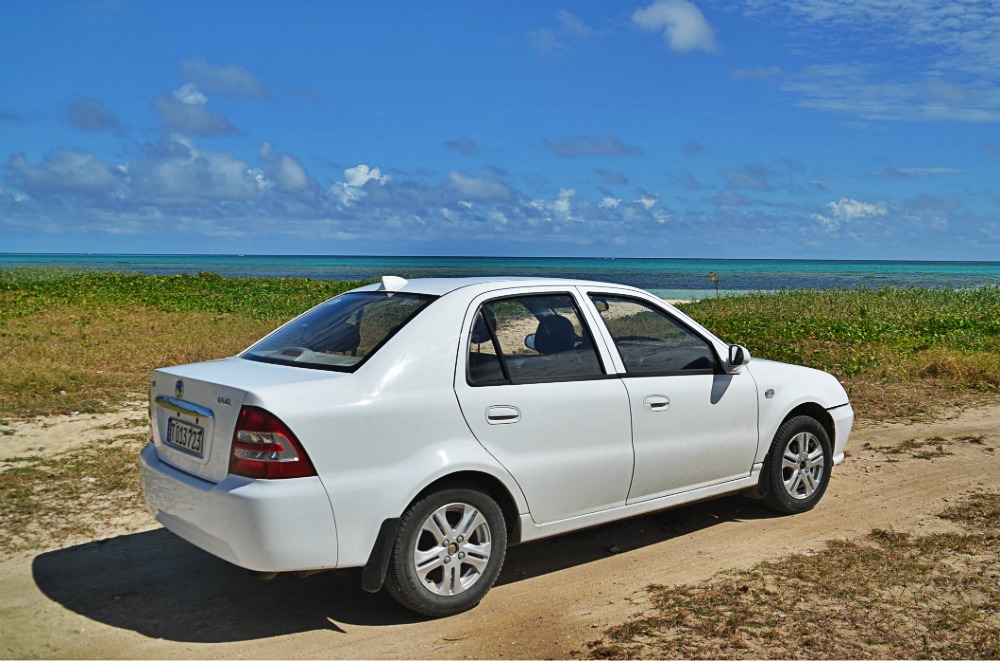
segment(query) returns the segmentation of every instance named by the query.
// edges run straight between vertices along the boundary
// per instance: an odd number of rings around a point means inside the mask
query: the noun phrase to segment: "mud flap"
[[[362,589],[370,593],[376,593],[381,589],[386,576],[399,523],[399,518],[391,518],[383,521],[368,560],[363,568],[362,581]]]

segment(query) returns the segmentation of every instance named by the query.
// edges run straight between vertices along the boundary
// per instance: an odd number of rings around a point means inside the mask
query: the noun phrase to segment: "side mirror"
[[[751,359],[749,351],[744,347],[740,345],[731,345],[729,348],[728,367],[728,371],[735,374],[739,372],[741,368],[749,363]]]
[[[524,340],[524,344],[528,349],[535,350],[535,344],[536,334],[533,333],[526,336]]]
[[[607,312],[610,308],[609,303],[604,299],[594,299],[593,301],[594,305],[599,312]]]

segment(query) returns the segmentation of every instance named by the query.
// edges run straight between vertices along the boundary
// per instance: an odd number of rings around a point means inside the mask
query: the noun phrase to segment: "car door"
[[[743,478],[750,474],[757,448],[757,404],[756,387],[748,371],[733,375],[723,373],[711,342],[669,311],[648,300],[626,295],[590,293],[590,297],[620,358],[623,382],[628,392],[632,421],[635,468],[627,503],[634,503]]]
[[[479,297],[470,307],[456,377],[456,392],[464,417],[478,441],[511,473],[524,493],[533,521],[542,524],[624,505],[633,471],[629,398],[623,382],[605,371],[610,355],[606,347],[595,347],[593,334],[580,315],[580,303],[573,292],[518,288],[505,294]]]

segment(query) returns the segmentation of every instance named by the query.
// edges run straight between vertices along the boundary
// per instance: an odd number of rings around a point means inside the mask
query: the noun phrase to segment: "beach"
[[[136,456],[148,437],[145,397],[149,369],[232,355],[289,318],[353,285],[317,278],[227,278],[195,271],[190,275],[145,275],[122,270],[0,269],[0,331],[5,341],[0,372],[0,491],[5,506],[0,518],[0,649],[7,658],[532,658],[586,658],[617,650],[611,632],[654,608],[649,585],[699,586],[776,559],[815,557],[844,542],[862,544],[877,530],[890,530],[901,540],[939,533],[958,534],[959,527],[939,514],[970,495],[1000,493],[1000,327],[1000,287],[794,290],[729,298],[710,295],[683,306],[683,311],[728,341],[744,343],[754,357],[800,363],[832,372],[846,385],[859,420],[843,463],[834,470],[828,494],[809,517],[774,517],[753,502],[736,496],[512,548],[497,586],[476,610],[442,621],[423,622],[384,596],[365,594],[355,570],[328,572],[301,581],[286,575],[270,583],[203,553],[157,526],[145,510],[136,475]],[[924,648],[833,648],[842,657],[916,657]],[[902,603],[891,611],[910,619],[892,623],[895,633],[926,626],[914,621],[908,596],[924,590],[922,583],[899,588]],[[978,553],[965,577],[970,582],[995,575],[995,558]],[[775,649],[791,656],[797,644],[753,643],[747,634],[749,657],[767,657]],[[964,624],[940,639],[941,644],[979,635]],[[982,657],[984,649],[966,646],[964,657]],[[841,608],[866,604],[861,598],[842,601]],[[974,627],[995,631],[991,621],[979,619]],[[642,657],[655,652],[640,647],[629,654]],[[938,590],[926,602],[954,594]],[[861,640],[848,632],[844,646]],[[871,620],[852,612],[855,622]]]

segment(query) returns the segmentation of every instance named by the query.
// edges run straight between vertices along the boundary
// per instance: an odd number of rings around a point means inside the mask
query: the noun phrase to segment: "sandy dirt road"
[[[47,551],[24,552],[0,561],[0,657],[11,658],[567,658],[586,652],[586,642],[599,638],[604,628],[642,610],[646,585],[696,582],[725,569],[747,567],[762,560],[818,548],[831,539],[857,537],[876,527],[921,533],[949,529],[950,525],[934,516],[964,493],[1000,490],[1000,406],[971,410],[949,420],[923,424],[871,427],[854,432],[846,461],[837,469],[823,502],[809,514],[780,518],[747,499],[731,497],[513,548],[497,586],[473,612],[437,621],[420,620],[384,596],[361,592],[359,572],[348,571],[325,573],[302,580],[284,576],[268,583],[194,548],[161,529],[155,528]],[[915,438],[934,457],[922,460],[907,452],[892,455],[886,451]]]

